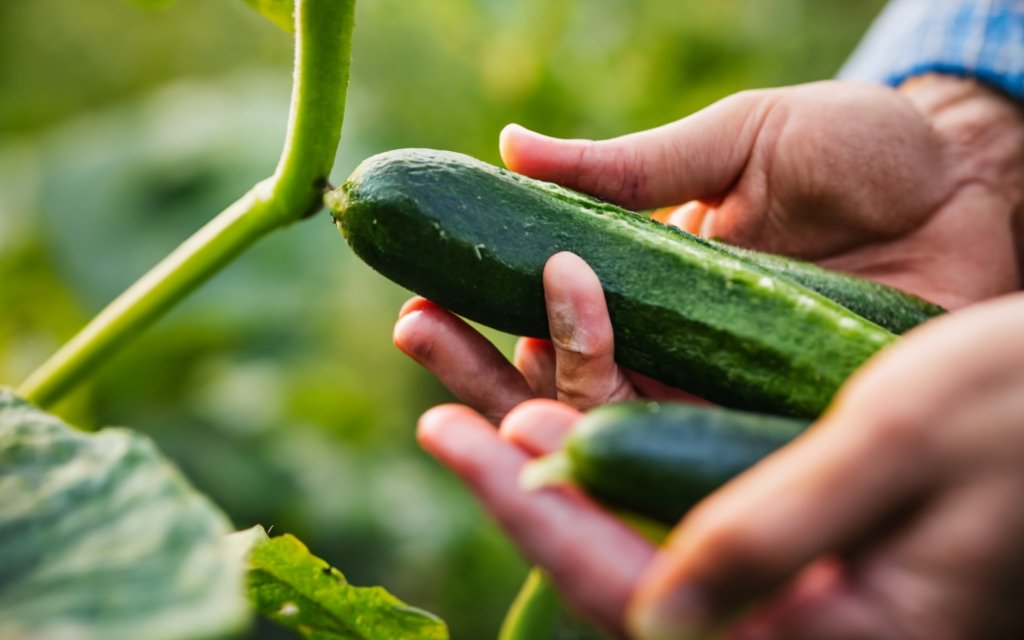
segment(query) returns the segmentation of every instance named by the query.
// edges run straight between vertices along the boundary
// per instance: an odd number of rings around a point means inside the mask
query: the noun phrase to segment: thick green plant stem
[[[282,225],[319,210],[323,205],[323,194],[335,157],[340,139],[349,75],[355,0],[296,0],[296,43],[294,79],[289,126],[281,158],[272,180],[271,197],[275,202],[289,203]]]
[[[130,340],[265,234],[308,216],[322,208],[323,194],[340,139],[349,73],[355,0],[297,0],[295,19],[295,71],[288,131],[282,155],[275,173],[228,207],[110,304],[19,387],[18,394],[41,407],[50,406]]]
[[[279,226],[267,182],[259,184],[202,228],[110,304],[26,380],[18,390],[19,395],[43,408],[51,405],[124,344],[172,307],[196,287],[269,231]]]
[[[508,611],[499,632],[498,640],[546,640],[551,637],[561,606],[558,596],[540,569],[533,567]]]

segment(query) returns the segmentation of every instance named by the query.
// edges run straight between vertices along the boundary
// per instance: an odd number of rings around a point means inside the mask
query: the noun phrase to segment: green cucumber
[[[615,358],[623,365],[726,406],[808,417],[819,416],[848,375],[897,336],[816,292],[676,228],[552,184],[526,178],[460,154],[416,149],[387,152],[364,161],[341,187],[326,196],[334,218],[355,253],[384,276],[472,320],[517,335],[548,337],[541,276],[546,259],[560,251],[572,251],[588,262],[601,280],[615,334]]]
[[[673,403],[629,402],[604,406],[590,411],[576,423],[564,446],[568,476],[593,496],[609,505],[643,515],[665,524],[674,524],[697,502],[801,433],[808,425],[808,421],[701,406]]]
[[[895,333],[901,334],[930,319],[946,312],[943,308],[911,294],[870,280],[823,268],[811,263],[782,256],[749,250],[711,240],[710,243],[728,253],[749,261],[765,269],[811,289],[869,320]]]

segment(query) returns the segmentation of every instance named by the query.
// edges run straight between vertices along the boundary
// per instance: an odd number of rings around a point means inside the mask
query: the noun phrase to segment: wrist
[[[976,185],[988,190],[1005,204],[1007,212],[1020,221],[1024,218],[1024,108],[1015,100],[972,79],[938,74],[928,74],[907,79],[898,89],[927,119],[946,147],[952,179],[964,185]]]

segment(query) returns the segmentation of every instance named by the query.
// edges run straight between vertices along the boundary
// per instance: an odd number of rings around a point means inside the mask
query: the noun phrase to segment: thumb
[[[505,126],[498,141],[502,159],[509,169],[534,178],[551,181],[635,209],[647,209],[677,204],[692,200],[714,199],[724,194],[743,172],[772,99],[770,90],[735,94],[693,115],[660,127],[607,140],[559,139],[538,134],[515,124]]]
[[[786,448],[774,454],[697,507],[679,524],[645,573],[632,598],[628,620],[635,637],[645,640],[700,637],[722,626],[752,600],[766,598],[822,558],[851,551],[928,488],[927,465],[906,465],[907,458],[921,455],[896,435],[880,448],[879,431],[833,414]]]

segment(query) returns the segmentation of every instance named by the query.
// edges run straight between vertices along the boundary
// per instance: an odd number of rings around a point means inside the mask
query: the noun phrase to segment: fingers
[[[485,419],[464,407],[448,405],[429,410],[420,420],[417,437],[425,448],[464,480],[529,559],[544,568],[555,585],[575,609],[613,631],[619,632],[628,596],[654,551],[649,543],[577,492],[561,489],[545,489],[526,493],[518,486],[518,472],[529,456],[517,447],[501,439]],[[508,421],[552,420],[550,403],[526,403],[510,415]]]
[[[628,374],[615,363],[613,331],[600,281],[582,259],[568,252],[552,256],[545,267],[543,278],[551,340],[524,338],[517,343],[513,367],[500,352],[468,324],[442,308],[422,298],[412,298],[402,309],[392,337],[397,347],[436,375],[459,399],[482,412],[496,424],[513,406],[533,397],[555,398],[579,410],[586,410],[602,404],[636,398],[633,380],[650,392],[650,397],[692,400],[690,396],[638,374]]]
[[[614,360],[614,343],[613,332],[600,281],[582,259],[570,253],[559,253],[548,260],[543,273],[544,291],[552,343],[555,355],[555,383],[558,399],[580,410],[586,410],[601,404],[633,398],[636,393]]]
[[[434,374],[460,400],[480,411],[496,424],[515,406],[532,397],[532,391],[523,377],[492,344],[466,323],[442,308],[422,298],[412,298],[401,310],[399,319],[394,328],[393,341],[398,348]]]
[[[710,225],[713,221],[714,207],[702,201],[691,201],[676,207],[666,207],[655,212],[651,217],[665,224],[677,227],[694,235],[707,236],[711,229]]]
[[[914,513],[872,540],[872,544],[842,561],[821,561],[803,573],[794,585],[730,631],[737,640],[854,640],[863,638],[901,640],[943,638],[1001,639],[1021,636],[1020,602],[1024,592],[1021,574],[1024,558],[1019,546],[1024,512],[1019,506],[1019,479],[1009,483],[987,477],[977,481],[948,485],[928,496]]]
[[[767,607],[746,618],[730,630],[730,637],[734,640],[861,640],[868,638],[875,640],[908,640],[907,630],[894,621],[882,602],[868,594],[837,559],[827,559],[817,563],[802,573],[793,585]],[[918,638],[932,638],[937,636],[924,634]]]
[[[638,391],[645,397],[703,403],[701,399],[663,384],[646,376],[619,368],[614,359],[614,336],[600,282],[584,261],[569,252],[553,256],[548,262],[544,272],[544,287],[552,340],[524,338],[517,343],[515,362],[536,396],[557,399],[582,411],[601,404],[635,398]]]
[[[1024,359],[1024,346],[1006,337],[1018,334],[1024,297],[980,305],[926,324],[871,361],[849,381],[826,416],[802,437],[735,480],[692,511],[676,529],[641,581],[629,612],[630,625],[642,640],[705,631],[720,624],[749,600],[769,596],[826,556],[843,555],[854,569],[813,600],[788,600],[788,610],[774,624],[783,631],[768,638],[846,638],[1013,637],[972,633],[996,618],[995,595],[1014,591],[1005,583],[1007,565],[1019,576],[1019,541],[1024,532],[1024,509],[1019,520],[1008,496],[1020,490],[1020,459],[1013,448],[1020,423],[1019,365]],[[868,626],[881,621],[892,633]],[[999,475],[1008,469],[1011,483]],[[839,628],[854,630],[843,636]]]
[[[829,553],[844,552],[867,538],[884,522],[922,493],[931,479],[929,465],[919,463],[922,452],[914,449],[913,443],[894,437],[887,447],[880,447],[876,436],[855,422],[840,424],[837,419],[824,423],[731,483],[696,508],[678,526],[645,575],[631,605],[630,622],[638,637],[647,640],[686,630],[698,634],[721,623],[754,596],[761,596],[786,583],[816,560]],[[907,460],[916,458],[919,464],[907,464]]]
[[[545,398],[557,398],[557,391],[555,383],[555,352],[550,340],[524,337],[517,340],[513,360],[516,367],[523,375],[536,397]]]
[[[569,434],[573,424],[582,416],[579,412],[561,403],[547,400],[537,400],[530,403],[530,411],[513,411],[502,423],[500,433],[501,437],[522,449],[532,456],[540,456],[560,449],[565,439]]]
[[[936,415],[942,416],[944,407],[989,385],[992,380],[1019,370],[1020,364],[1024,359],[1024,341],[1006,338],[1019,336],[1020,319],[1024,316],[1024,295],[1017,294],[976,304],[964,310],[944,315],[916,328],[897,344],[884,350],[858,371],[843,387],[833,402],[833,412],[871,409],[873,414],[895,423],[926,423]]]
[[[528,130],[518,125],[509,125],[501,133],[499,146],[503,160],[510,169],[536,178],[555,182],[636,209],[646,209],[719,196],[738,180],[756,141],[759,128],[772,100],[772,92],[748,92],[734,95],[686,118],[658,128],[601,141],[554,139]]]

